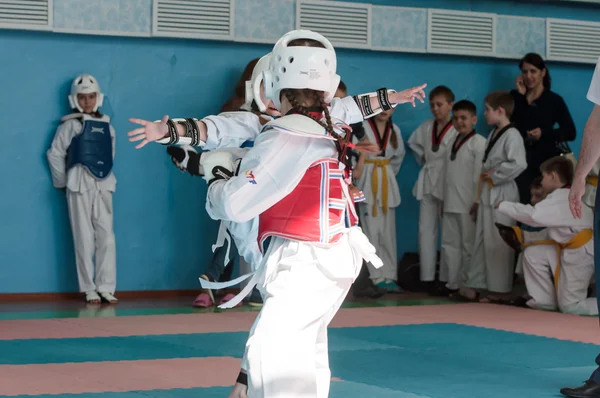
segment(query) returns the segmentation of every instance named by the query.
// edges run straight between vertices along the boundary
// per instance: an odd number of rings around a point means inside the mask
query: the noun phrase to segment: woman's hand
[[[423,89],[428,85],[424,84],[399,92],[391,93],[388,97],[392,104],[398,104],[411,103],[415,107],[415,99],[419,99],[423,103],[426,96]]]
[[[516,81],[516,88],[519,93],[523,95],[525,95],[527,90],[527,88],[525,84],[523,75],[521,74],[517,76]]]
[[[532,140],[538,141],[541,138],[542,132],[540,128],[536,128],[527,132],[529,138]]]
[[[128,132],[129,141],[133,142],[142,140],[143,141],[134,148],[139,149],[151,142],[164,138],[168,134],[169,130],[167,125],[168,115],[165,115],[160,122],[151,122],[146,120],[133,118],[129,119],[130,122],[144,126],[145,127],[137,128]]]

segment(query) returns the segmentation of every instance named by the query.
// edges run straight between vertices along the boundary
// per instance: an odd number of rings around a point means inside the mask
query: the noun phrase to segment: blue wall
[[[53,189],[45,155],[61,116],[68,113],[67,96],[71,80],[79,73],[88,72],[97,77],[107,98],[103,110],[112,117],[117,133],[117,156],[115,168],[118,184],[114,199],[118,265],[118,290],[194,289],[198,287],[197,278],[211,258],[210,247],[216,236],[217,222],[210,220],[204,210],[205,182],[181,173],[171,165],[162,146],[151,145],[137,152],[125,135],[133,126],[126,120],[131,117],[157,119],[166,113],[172,116],[201,116],[216,112],[231,93],[232,86],[248,60],[268,52],[270,46],[207,41],[104,37],[30,32],[0,31],[3,54],[0,64],[0,74],[4,83],[0,98],[4,126],[0,160],[0,175],[5,185],[0,201],[3,210],[0,231],[0,293],[77,291],[72,242],[64,192]],[[518,61],[433,55],[339,50],[339,72],[352,94],[385,86],[399,89],[425,82],[432,88],[440,84],[449,85],[459,99],[468,98],[480,106],[488,91],[513,88]],[[554,90],[565,98],[575,120],[579,136],[573,148],[578,150],[584,124],[591,107],[585,96],[593,70],[591,65],[562,64],[550,64]],[[399,257],[405,252],[417,250],[418,204],[410,194],[419,169],[410,152],[398,177],[403,201],[397,212]],[[509,14],[595,20],[600,19],[598,7],[517,5],[510,1],[455,1],[456,8]],[[394,116],[405,140],[422,121],[430,117],[427,105],[420,105],[415,109],[405,105],[398,108]],[[449,8],[448,1],[393,1],[394,5]],[[478,131],[487,134],[487,127],[480,123]],[[389,1],[374,1],[378,5],[392,5]]]

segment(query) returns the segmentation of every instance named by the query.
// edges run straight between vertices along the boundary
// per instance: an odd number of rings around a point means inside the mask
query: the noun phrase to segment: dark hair
[[[310,89],[282,89],[279,97],[285,96],[295,110],[301,114],[312,119],[323,126],[329,133],[332,137],[336,138],[336,146],[340,156],[340,160],[343,160],[346,166],[350,167],[349,160],[346,156],[346,150],[351,134],[346,134],[344,138],[335,132],[333,126],[327,105],[324,100],[324,92]],[[321,48],[325,48],[321,42],[311,39],[297,39],[289,42],[288,46],[303,46]],[[308,107],[321,109],[325,116],[326,124],[309,113]]]
[[[347,93],[347,88],[344,82],[340,80],[340,82],[338,86],[338,90],[341,90]]]
[[[466,100],[462,100],[457,102],[456,102],[452,108],[452,112],[461,111],[466,111],[470,113],[472,114],[470,115],[476,116],[477,115],[477,111],[476,106],[473,102]]]
[[[537,189],[542,188],[542,181],[543,177],[541,176],[537,176],[539,177],[534,178],[530,185],[530,189]]]
[[[497,91],[489,93],[486,97],[485,102],[494,110],[500,108],[504,109],[506,114],[507,118],[511,118],[514,108],[514,100],[513,96],[509,93],[505,91]]]
[[[545,89],[550,90],[551,88],[551,79],[550,74],[543,59],[539,54],[535,53],[528,53],[520,60],[519,67],[522,70],[524,62],[530,64],[541,71],[546,70],[546,73],[543,79],[543,85]]]
[[[235,95],[241,98],[245,98],[246,81],[251,79],[254,68],[258,62],[260,58],[257,58],[250,61],[246,66],[240,78],[235,87]]]
[[[450,103],[454,102],[455,98],[455,97],[454,93],[447,87],[442,85],[436,87],[430,92],[429,96],[430,100],[437,96],[444,96],[446,100]]]
[[[574,170],[573,163],[567,158],[563,156],[556,156],[549,159],[542,163],[540,167],[540,172],[548,174],[554,172],[558,175],[562,183],[566,185],[571,185],[573,181],[574,174]]]

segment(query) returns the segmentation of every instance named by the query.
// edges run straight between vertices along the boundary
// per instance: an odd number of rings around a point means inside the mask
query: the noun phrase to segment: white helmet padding
[[[94,112],[98,110],[98,108],[102,106],[103,102],[104,96],[100,89],[99,85],[94,77],[88,74],[83,74],[76,77],[72,83],[71,88],[71,92],[68,98],[72,109],[78,109],[81,113],[83,110],[79,104],[77,98],[77,94],[82,94],[97,93],[97,97],[95,106],[93,110]]]
[[[271,53],[268,54],[260,58],[256,64],[253,70],[252,75],[250,80],[246,81],[245,96],[245,106],[249,108],[253,100],[255,100],[253,87],[256,85],[258,86],[258,91],[260,94],[260,86],[263,80],[263,72],[268,70],[270,65]],[[267,109],[261,109],[261,112],[263,112]],[[260,95],[258,97],[260,100]]]
[[[284,35],[275,45],[271,55],[269,70],[262,72],[266,98],[272,100],[277,109],[281,110],[280,95],[282,89],[310,89],[324,92],[324,98],[327,103],[332,101],[340,81],[340,76],[336,74],[337,63],[335,50],[329,41],[323,36],[315,32],[307,30],[294,30]],[[288,46],[290,42],[299,39],[311,39],[322,43],[325,48],[301,46]],[[260,99],[260,83],[253,82],[254,99],[261,110],[266,107]]]

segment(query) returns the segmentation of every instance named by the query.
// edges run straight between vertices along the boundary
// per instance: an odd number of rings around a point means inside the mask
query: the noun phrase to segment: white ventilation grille
[[[193,38],[220,39],[224,40],[233,39],[233,0],[154,0],[153,19],[153,36]]]
[[[0,28],[35,30],[45,30],[51,28],[51,18],[52,0],[0,0]]]
[[[437,9],[430,9],[428,15],[428,41],[427,48],[428,52],[448,54],[457,54],[479,56],[491,56],[495,55],[495,27],[496,15],[492,14],[456,11]]]
[[[559,19],[547,19],[547,60],[558,61],[589,63],[595,64],[600,56],[600,23],[595,22],[579,21]]]
[[[296,25],[297,29],[305,29],[314,31],[319,33],[326,37],[335,47],[365,48],[369,48],[371,44],[371,4],[348,3],[333,1],[323,1],[297,0]]]

